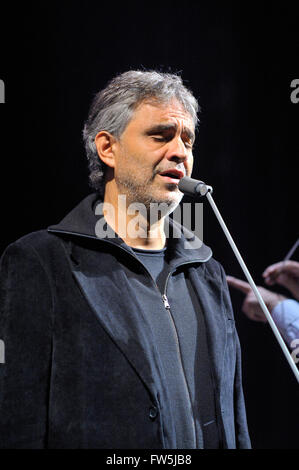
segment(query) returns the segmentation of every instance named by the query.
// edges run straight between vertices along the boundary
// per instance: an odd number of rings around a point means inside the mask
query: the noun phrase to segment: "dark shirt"
[[[152,317],[150,321],[154,332],[157,348],[160,354],[172,403],[172,408],[175,424],[178,448],[197,448],[199,442],[204,441],[204,448],[219,448],[219,442],[215,407],[213,386],[204,318],[198,299],[190,282],[183,274],[181,267],[168,278],[170,270],[166,248],[159,250],[146,250],[134,249],[135,253],[151,275],[162,295],[166,293],[170,308],[165,309],[165,314],[163,318],[155,312],[151,312]]]

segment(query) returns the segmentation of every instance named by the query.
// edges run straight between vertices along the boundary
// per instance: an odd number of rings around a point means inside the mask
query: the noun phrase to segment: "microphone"
[[[201,197],[205,196],[208,192],[212,193],[213,192],[213,188],[212,187],[207,185],[202,181],[198,180],[188,177],[184,177],[180,179],[178,186],[179,190],[188,196],[195,197]]]

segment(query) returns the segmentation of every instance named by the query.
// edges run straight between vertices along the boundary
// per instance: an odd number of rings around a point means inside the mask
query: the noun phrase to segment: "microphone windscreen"
[[[198,180],[188,177],[184,177],[180,179],[178,186],[179,190],[185,194],[189,196],[201,196],[200,190],[203,184],[206,184],[199,180]]]

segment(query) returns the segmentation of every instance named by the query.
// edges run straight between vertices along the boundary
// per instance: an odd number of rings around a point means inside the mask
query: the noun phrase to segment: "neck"
[[[158,217],[155,219],[147,208],[142,203],[131,203],[125,195],[121,195],[116,191],[111,191],[109,185],[106,185],[104,200],[104,216],[106,221],[114,231],[123,239],[125,243],[133,248],[146,249],[150,250],[161,249],[165,246],[166,240],[164,229],[164,223],[165,217]]]

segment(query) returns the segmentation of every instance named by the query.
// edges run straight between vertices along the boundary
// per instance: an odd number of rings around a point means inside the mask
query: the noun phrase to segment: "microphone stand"
[[[197,194],[201,196],[206,196],[232,249],[248,281],[259,303],[262,310],[265,315],[276,338],[299,384],[299,372],[293,359],[277,327],[268,309],[265,304],[263,299],[257,288],[235,243],[212,197],[213,188],[207,185],[201,181],[197,181],[196,185],[193,184],[193,196]],[[186,180],[192,181],[192,183],[196,181],[186,177],[181,179],[182,184]],[[190,195],[190,191],[183,191],[183,184],[181,189],[179,184],[180,190]],[[190,185],[188,181],[186,185]]]

